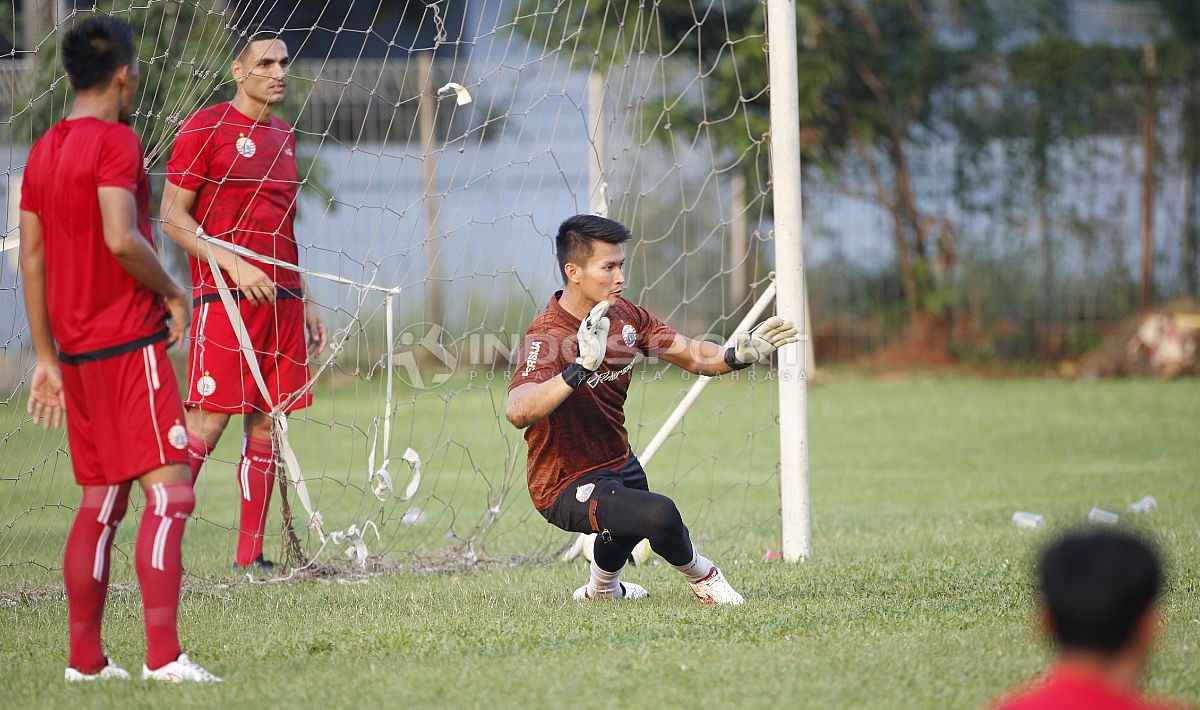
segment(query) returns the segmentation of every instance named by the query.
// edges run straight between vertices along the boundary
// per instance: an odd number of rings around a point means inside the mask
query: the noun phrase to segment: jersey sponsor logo
[[[181,423],[177,422],[169,429],[167,437],[169,443],[175,448],[179,450],[185,449],[187,445],[187,431]]]
[[[214,394],[217,386],[214,378],[206,372],[203,376],[198,379],[196,383],[196,391],[202,396],[210,396]]]
[[[612,371],[598,372],[594,374],[586,380],[586,384],[590,387],[595,388],[600,384],[606,382],[611,382],[616,380],[622,376],[629,373],[634,368],[634,363],[631,362],[619,371]]]
[[[522,378],[528,376],[537,365],[537,360],[540,354],[542,347],[542,341],[534,341],[531,346],[525,362],[525,366],[521,374]]]
[[[256,145],[250,137],[243,135],[236,140],[235,147],[237,153],[246,158],[254,157],[257,149]]]
[[[622,328],[622,339],[625,345],[631,347],[637,342],[638,336],[636,329],[630,324],[625,324]]]
[[[578,502],[582,503],[589,500],[595,487],[595,483],[589,483],[578,487],[577,488],[575,496]]]

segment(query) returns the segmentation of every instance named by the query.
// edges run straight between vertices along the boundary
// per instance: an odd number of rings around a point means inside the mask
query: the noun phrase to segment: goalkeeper
[[[635,599],[647,596],[645,588],[619,580],[630,551],[646,537],[655,551],[683,574],[695,595],[706,604],[741,604],[744,600],[712,562],[696,552],[676,504],[669,498],[649,491],[646,476],[629,446],[623,412],[636,352],[658,357],[697,375],[715,376],[767,361],[778,347],[797,341],[795,326],[775,316],[748,332],[738,333],[733,348],[684,337],[642,308],[623,298],[625,257],[622,244],[630,239],[630,230],[615,221],[592,215],[575,215],[560,224],[555,248],[566,286],[531,323],[522,342],[519,366],[510,383],[506,417],[514,426],[524,430],[528,448],[528,487],[535,507],[551,523],[566,531],[598,534],[588,583],[574,592],[574,599],[620,598]]]

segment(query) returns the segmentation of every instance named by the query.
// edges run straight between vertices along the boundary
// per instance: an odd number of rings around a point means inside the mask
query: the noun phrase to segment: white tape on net
[[[420,469],[421,461],[420,457],[415,450],[407,447],[404,453],[402,459],[409,463],[412,474],[409,482],[406,487],[404,496],[401,500],[407,501],[413,497],[417,491],[421,481],[421,473]]]
[[[375,533],[377,542],[382,540],[379,531],[373,520],[365,521],[361,530],[357,525],[352,525],[345,531],[337,531],[330,533],[329,540],[335,544],[346,544],[345,554],[353,562],[363,567],[370,554],[363,537],[368,527]]]
[[[390,460],[385,450],[385,456],[382,466],[376,469],[375,465],[376,451],[378,440],[378,430],[379,420],[377,416],[373,423],[374,429],[370,451],[367,464],[368,472],[367,483],[375,497],[381,501],[386,501],[393,492],[394,488],[392,479],[387,469],[390,464]]]
[[[464,106],[469,104],[474,100],[468,91],[463,85],[453,82],[449,82],[437,90],[439,98],[450,95],[452,93],[456,95],[456,102],[458,106]]]

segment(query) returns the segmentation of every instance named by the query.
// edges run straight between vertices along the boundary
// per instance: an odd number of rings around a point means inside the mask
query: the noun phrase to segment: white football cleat
[[[688,582],[697,599],[706,604],[729,605],[739,605],[744,604],[745,600],[727,581],[718,568],[714,565],[711,571],[701,580],[694,582]]]
[[[106,658],[106,666],[96,673],[92,674],[85,674],[72,667],[66,667],[64,675],[65,682],[73,682],[119,679],[130,679],[130,674],[118,666],[110,659]]]
[[[214,675],[195,663],[190,661],[185,653],[181,653],[177,659],[156,670],[151,670],[143,664],[142,679],[173,683],[188,682],[221,682],[220,678]]]
[[[633,600],[642,599],[648,597],[648,591],[643,587],[634,583],[618,582],[623,591],[622,596],[617,596],[606,593],[597,594],[594,598],[588,591],[588,587],[586,584],[575,591],[572,596],[575,601],[589,601],[595,599],[618,599]]]

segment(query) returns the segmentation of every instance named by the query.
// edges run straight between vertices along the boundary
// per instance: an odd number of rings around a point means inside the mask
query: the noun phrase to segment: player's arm
[[[99,186],[97,190],[105,244],[121,266],[133,277],[165,299],[171,323],[169,327],[168,345],[183,341],[190,319],[190,310],[186,295],[183,290],[165,270],[151,245],[137,229],[137,208],[134,194],[125,188],[112,186]]]
[[[545,381],[538,383],[531,382],[520,385],[510,390],[506,406],[506,419],[518,429],[523,429],[547,417],[560,405],[589,377],[601,366],[605,355],[610,322],[605,315],[610,305],[605,301],[600,301],[581,322],[577,334],[579,354],[575,361],[560,373]]]
[[[575,391],[575,387],[568,384],[563,372],[546,381],[538,383],[527,383],[518,386],[509,392],[506,407],[506,418],[516,428],[523,429],[547,417]]]
[[[35,424],[41,423],[45,427],[58,427],[61,422],[65,404],[60,370],[46,301],[44,239],[39,217],[35,212],[20,210],[20,244],[19,261],[21,270],[25,308],[36,359],[35,369],[31,379],[30,395],[27,408]]]
[[[326,325],[321,317],[317,304],[310,296],[306,281],[302,277],[301,282],[304,304],[304,317],[307,336],[307,350],[310,358],[315,358],[324,350],[328,342],[328,333]]]
[[[750,330],[736,333],[731,346],[724,347],[712,342],[692,339],[677,333],[671,346],[659,355],[663,360],[697,375],[714,376],[745,368],[754,364],[766,362],[778,348],[797,341],[797,331],[792,323],[777,316],[773,316]]]
[[[218,266],[227,274],[234,284],[253,305],[260,305],[274,302],[276,294],[275,285],[263,271],[231,251],[210,241],[206,242],[198,237],[204,230],[191,213],[198,193],[178,186],[167,179],[164,187],[160,210],[160,214],[163,230],[176,244],[192,257],[207,263],[209,258],[206,244],[212,246]]]
[[[712,342],[690,338],[681,334],[676,334],[670,347],[658,356],[669,363],[694,374],[705,376],[717,376],[731,371],[735,369],[724,361],[725,348]]]

